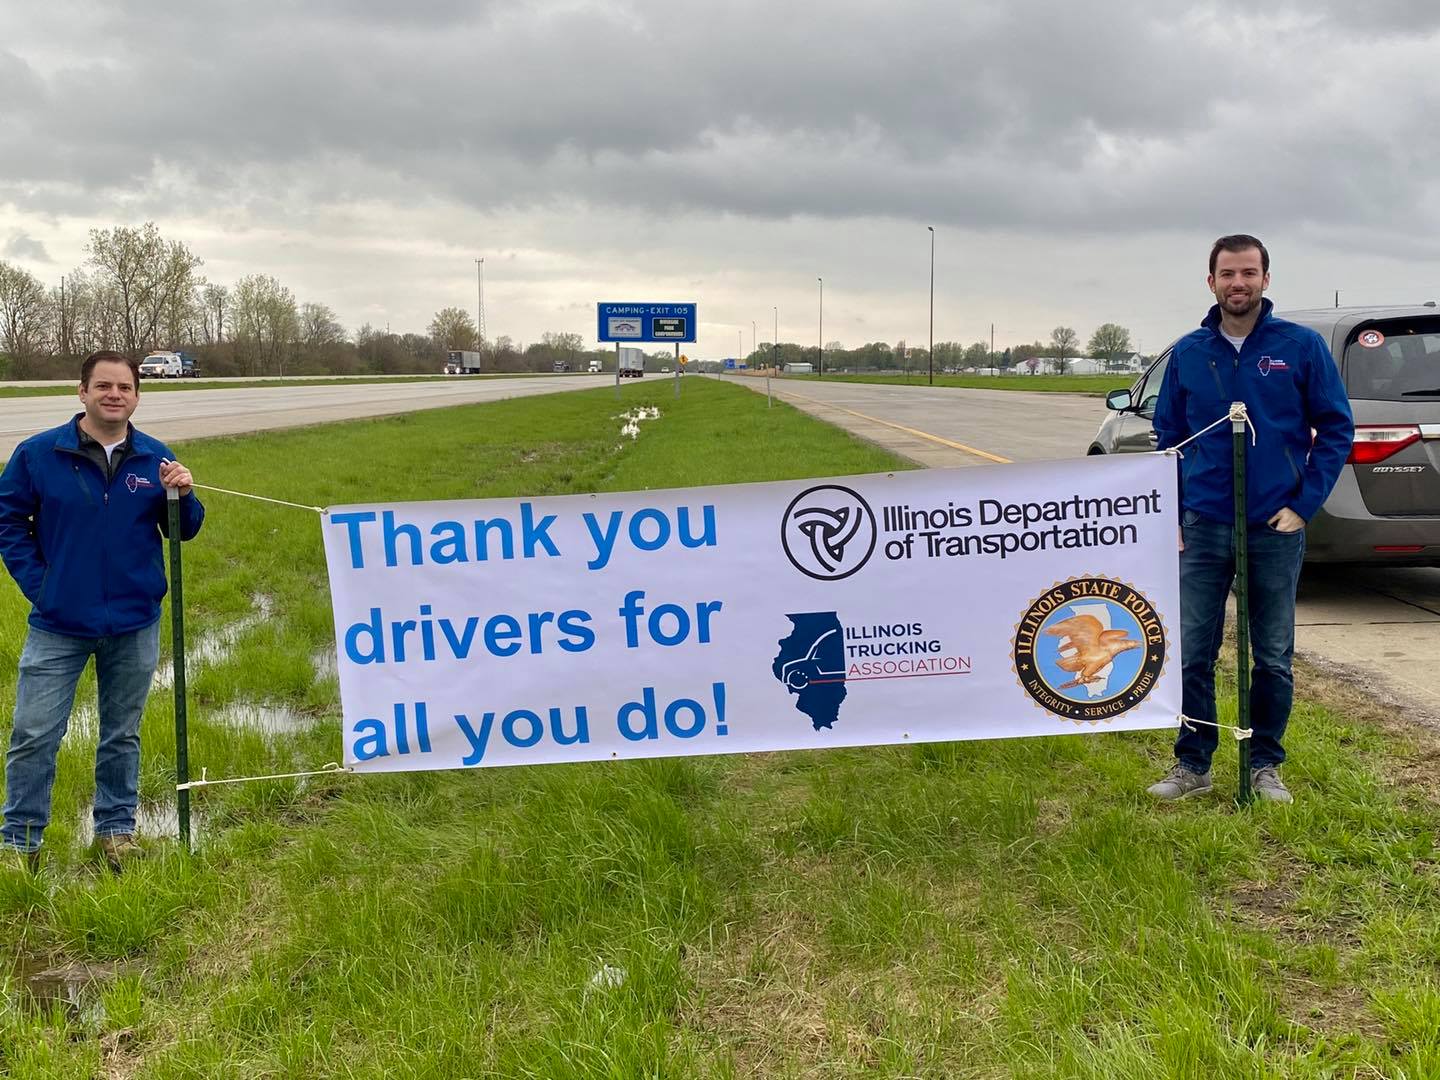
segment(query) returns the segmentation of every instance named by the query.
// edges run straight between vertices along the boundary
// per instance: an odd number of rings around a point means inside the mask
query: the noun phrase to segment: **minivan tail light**
[[[1371,465],[1385,460],[1421,438],[1419,426],[1377,426],[1357,426],[1348,462],[1352,464]]]

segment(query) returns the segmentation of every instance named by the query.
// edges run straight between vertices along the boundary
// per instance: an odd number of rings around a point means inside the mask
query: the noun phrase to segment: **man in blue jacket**
[[[191,539],[201,527],[205,511],[191,490],[192,476],[164,445],[128,423],[140,400],[138,365],[115,352],[96,352],[82,365],[79,394],[85,410],[63,425],[21,442],[0,476],[0,558],[32,607],[27,637],[20,658],[13,729],[5,767],[6,785],[0,841],[9,859],[37,869],[43,831],[47,827],[59,745],[68,725],[78,680],[92,654],[95,659],[98,693],[98,730],[93,817],[96,840],[114,870],[133,852],[140,751],[139,724],[158,658],[160,603],[167,590],[162,539],[168,528],[166,487],[179,489],[182,539]]]
[[[1247,447],[1245,480],[1249,611],[1253,659],[1250,701],[1252,783],[1259,798],[1286,803],[1293,801],[1277,770],[1286,757],[1282,742],[1292,705],[1295,598],[1305,547],[1305,526],[1327,498],[1347,458],[1355,430],[1348,399],[1326,342],[1314,331],[1276,317],[1263,293],[1269,286],[1269,254],[1258,238],[1244,234],[1221,237],[1211,248],[1209,286],[1217,301],[1199,328],[1174,345],[1153,418],[1158,450],[1173,448],[1227,415],[1231,402],[1244,402],[1254,433],[1255,445]],[[1175,746],[1176,764],[1148,793],[1165,800],[1179,799],[1211,791],[1210,761],[1217,744],[1214,671],[1222,641],[1227,597],[1235,574],[1232,434],[1227,422],[1182,448],[1180,590],[1182,625],[1182,707],[1185,715],[1202,723],[1181,730]]]

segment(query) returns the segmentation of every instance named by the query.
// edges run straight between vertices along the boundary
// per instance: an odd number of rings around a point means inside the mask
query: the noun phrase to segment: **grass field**
[[[141,393],[166,392],[206,389],[266,388],[271,387],[346,385],[407,382],[428,382],[454,380],[459,377],[439,375],[416,375],[408,376],[314,378],[310,379],[280,379],[256,380],[250,379],[142,380]],[[77,389],[73,386],[42,386],[0,386],[0,398],[55,396],[73,396]],[[485,379],[531,377],[534,373],[500,373],[465,376],[466,379]]]
[[[1136,381],[1137,374],[1124,373],[1116,375],[1013,375],[999,376],[935,375],[933,385],[977,389],[1075,393],[1103,396],[1109,390],[1127,388]],[[922,386],[930,385],[924,371],[918,373],[889,375],[869,374],[825,374],[823,380],[899,385]],[[784,380],[820,380],[820,375],[784,375]]]
[[[1434,744],[1345,689],[1303,673],[1287,774],[1298,804],[1239,811],[1224,797],[1156,807],[1142,792],[1170,757],[1166,732],[261,783],[199,792],[203,844],[193,860],[163,842],[122,879],[98,869],[81,830],[95,735],[79,723],[62,752],[50,865],[38,880],[0,870],[0,981],[14,967],[0,1002],[0,1075],[19,1077],[1015,1077],[1019,1078],[1432,1077],[1440,1074],[1440,932]],[[632,489],[812,475],[903,468],[900,462],[788,408],[712,380],[689,380],[678,403],[668,384],[627,387],[625,400],[661,408],[635,442],[618,443],[610,388],[186,446],[182,453],[200,481],[311,504]],[[224,777],[308,767],[339,757],[337,684],[324,659],[332,631],[317,525],[308,513],[210,495],[207,528],[187,550],[187,612],[203,663],[191,672],[192,766]],[[142,795],[152,806],[166,801],[173,750],[170,699],[157,690],[146,715]],[[0,726],[9,718],[25,608],[10,583],[0,584]],[[34,1005],[21,974],[65,966],[98,976],[71,1004]],[[268,723],[226,722],[226,708],[273,707]],[[1216,786],[1234,790],[1234,750],[1226,740]]]

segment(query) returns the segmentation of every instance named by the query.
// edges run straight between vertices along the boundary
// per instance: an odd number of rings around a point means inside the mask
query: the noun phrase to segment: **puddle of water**
[[[103,1007],[98,999],[99,991],[119,973],[119,964],[50,963],[35,957],[22,956],[14,969],[10,983],[10,996],[16,1005],[38,1012],[47,1012],[58,1006],[72,1019],[95,1023],[104,1021]]]
[[[326,648],[313,653],[311,658],[315,673],[315,680],[319,681],[337,677],[338,669],[337,651],[333,648]]]
[[[215,631],[202,634],[186,643],[186,656],[187,674],[225,659],[243,635],[272,617],[274,604],[271,598],[263,594],[257,594],[251,598],[256,608],[251,613]],[[154,686],[163,689],[173,686],[173,661],[166,661],[158,667],[154,679]]]
[[[231,728],[255,731],[267,736],[287,735],[306,730],[313,718],[282,704],[271,704],[247,702],[232,702],[209,714],[207,719]]]
[[[141,802],[136,809],[136,832],[143,838],[179,838],[178,808],[174,802]],[[94,840],[94,827],[91,807],[87,806],[81,812],[76,822],[74,841],[79,848],[87,848]],[[200,834],[205,818],[204,813],[198,810],[192,792],[190,813],[192,836]]]

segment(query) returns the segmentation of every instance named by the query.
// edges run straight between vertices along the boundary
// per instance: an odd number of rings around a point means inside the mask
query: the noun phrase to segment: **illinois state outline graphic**
[[[772,673],[797,699],[795,708],[810,718],[815,730],[832,728],[838,717],[840,706],[847,696],[845,683],[844,631],[836,612],[822,612],[787,614],[792,626],[791,634],[778,642],[780,649],[772,664]]]

